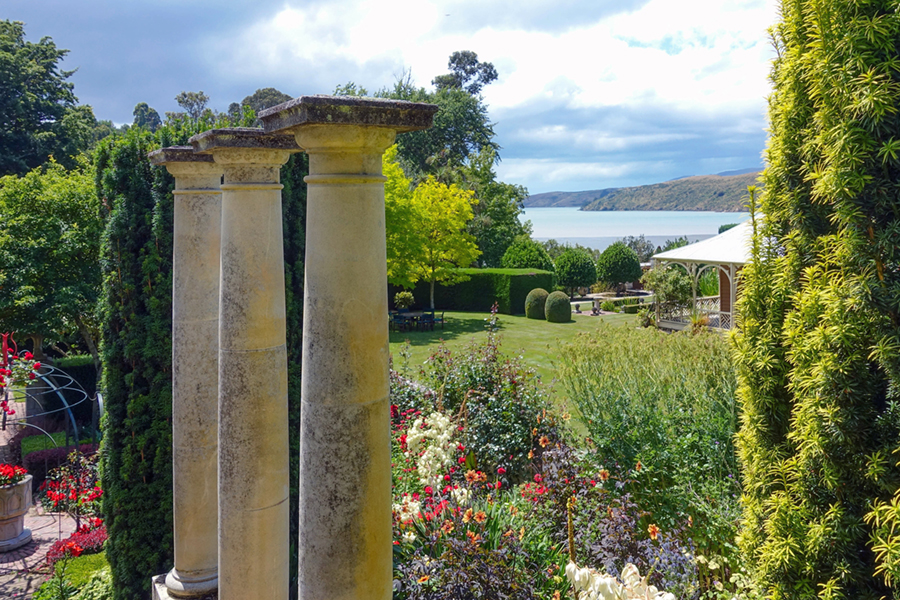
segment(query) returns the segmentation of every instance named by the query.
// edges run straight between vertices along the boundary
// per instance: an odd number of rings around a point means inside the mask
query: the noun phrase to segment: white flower
[[[417,518],[421,508],[419,503],[415,501],[409,496],[403,496],[401,503],[393,504],[393,511],[397,513],[399,522],[406,522]]]
[[[467,503],[469,499],[470,495],[470,491],[466,488],[459,488],[451,490],[451,494],[453,498],[458,505],[463,505]]]
[[[589,568],[582,568],[578,569],[575,575],[575,580],[574,585],[577,591],[582,591],[587,590],[590,584],[591,580],[591,574]]]
[[[412,531],[406,531],[403,535],[402,537],[404,542],[409,543],[415,542],[416,536]]]

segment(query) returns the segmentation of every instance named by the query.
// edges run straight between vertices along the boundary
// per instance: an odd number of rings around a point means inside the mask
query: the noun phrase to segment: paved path
[[[31,529],[33,538],[29,544],[18,549],[0,555],[0,598],[14,600],[30,599],[33,593],[50,574],[45,562],[46,554],[54,542],[60,539],[65,539],[75,531],[75,521],[65,514],[53,513],[45,514],[39,506],[33,506],[25,518],[25,527]]]
[[[64,514],[54,513],[45,514],[39,505],[32,506],[25,518],[25,527],[31,529],[33,539],[29,544],[13,551],[0,554],[0,600],[29,600],[34,592],[50,574],[45,561],[46,554],[54,542],[69,536],[75,531],[75,523],[73,519]],[[0,463],[15,462],[7,446],[16,429],[8,422],[6,431],[0,430]],[[11,405],[16,411],[15,418],[24,415],[24,402]]]

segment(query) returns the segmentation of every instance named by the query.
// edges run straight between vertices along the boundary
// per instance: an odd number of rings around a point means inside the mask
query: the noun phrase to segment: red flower
[[[535,482],[538,483],[542,482],[542,475],[538,473],[539,474],[535,474],[534,479]]]
[[[506,473],[506,469],[502,467],[499,467],[498,470],[498,474],[502,475]]]
[[[36,377],[35,373],[31,372],[33,373],[29,373],[29,376],[28,376],[30,380],[34,380]]]
[[[32,369],[37,370],[41,368],[41,363],[39,362],[35,362]]]

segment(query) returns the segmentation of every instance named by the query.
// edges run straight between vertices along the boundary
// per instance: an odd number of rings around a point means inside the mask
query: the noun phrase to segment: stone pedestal
[[[299,98],[260,113],[266,131],[290,131],[309,155],[305,281],[300,470],[299,597],[303,600],[389,599],[392,594],[391,485],[388,359],[388,320],[382,152],[393,143],[396,133],[429,127],[437,106],[370,99],[317,96]]]
[[[230,600],[257,598],[287,599],[288,595],[289,517],[289,483],[287,409],[287,370],[285,336],[285,300],[280,169],[292,152],[300,151],[291,136],[268,136],[258,129],[237,128],[206,131],[190,139],[195,151],[211,155],[224,173],[222,188],[221,273],[219,296],[219,356],[218,487],[219,524],[218,547],[219,599]]]
[[[205,595],[217,589],[217,464],[218,344],[221,208],[221,166],[215,164],[211,156],[195,154],[191,146],[160,149],[150,154],[152,164],[165,166],[175,178],[174,202],[172,363],[173,368],[173,462],[174,538],[175,567],[167,575],[165,582],[169,594],[176,597],[196,597]]]
[[[31,504],[32,494],[32,475],[28,474],[23,481],[12,485],[0,486],[0,553],[9,552],[27,544],[32,540],[32,531],[24,527],[24,518]]]

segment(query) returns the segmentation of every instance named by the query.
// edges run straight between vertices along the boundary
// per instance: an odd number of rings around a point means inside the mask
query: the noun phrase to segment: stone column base
[[[183,599],[171,595],[165,583],[168,573],[163,574],[151,577],[152,600],[181,600]],[[197,600],[218,600],[217,590],[197,598]]]
[[[12,538],[0,541],[0,553],[6,553],[26,545],[32,541],[32,534],[31,530],[26,528],[18,535]]]

